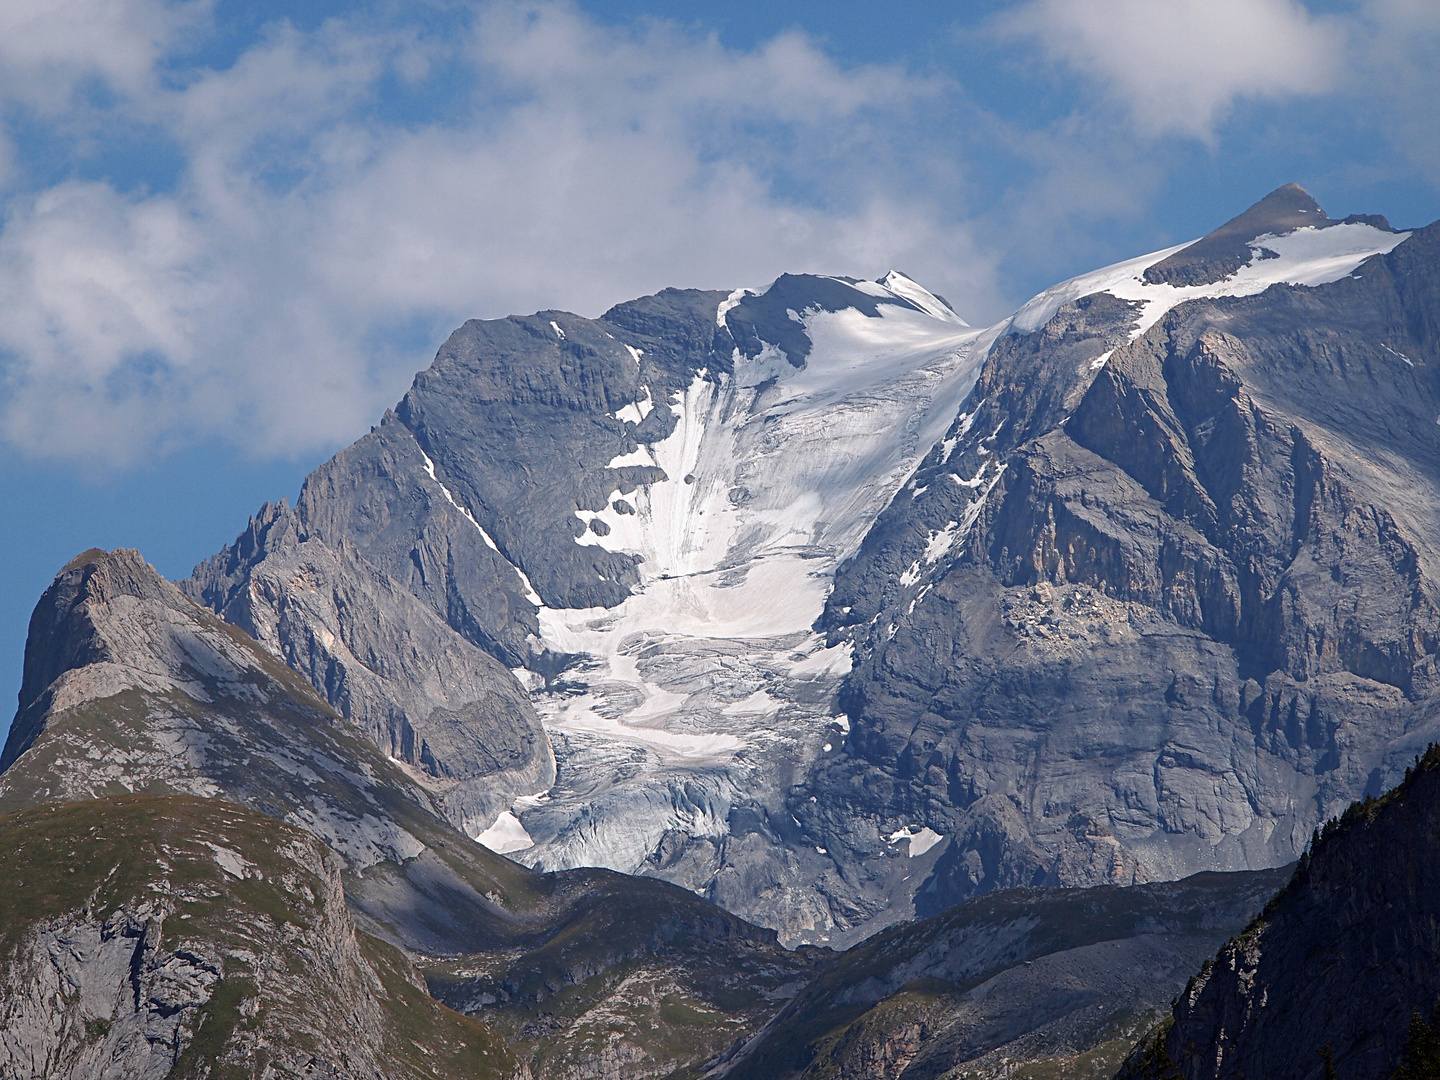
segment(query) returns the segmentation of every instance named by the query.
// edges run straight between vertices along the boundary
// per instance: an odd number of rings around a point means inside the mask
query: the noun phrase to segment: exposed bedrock
[[[1041,332],[998,341],[958,422],[876,524],[857,559],[841,568],[825,617],[833,639],[854,637],[858,658],[842,699],[854,723],[848,758],[821,771],[794,811],[833,848],[866,846],[846,821],[897,809],[951,839],[916,906],[918,911],[1005,885],[1127,883],[1203,870],[1278,865],[1296,857],[1316,824],[1361,794],[1382,791],[1438,730],[1433,718],[1440,530],[1440,229],[1433,225],[1336,281],[1314,287],[1275,285],[1257,295],[1197,299],[1179,306],[1132,340],[1115,329],[1139,318],[1104,294],[1063,305]]]

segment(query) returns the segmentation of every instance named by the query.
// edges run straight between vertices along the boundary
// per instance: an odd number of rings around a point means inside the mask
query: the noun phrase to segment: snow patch
[[[1394,349],[1382,342],[1379,346],[1386,352],[1402,361],[1408,366],[1413,368],[1415,364],[1408,356]]]
[[[651,392],[648,386],[640,387],[644,392],[644,398],[621,408],[611,415],[623,422],[633,423],[638,426],[653,409],[654,405]]]
[[[927,314],[939,319],[963,326],[969,325],[944,302],[904,274],[893,270],[878,282],[891,293],[914,304]]]
[[[505,810],[491,826],[475,838],[476,842],[499,854],[506,854],[534,847],[534,841],[520,821],[511,810]]]
[[[943,835],[937,833],[927,826],[916,831],[913,826],[909,826],[893,833],[888,838],[891,843],[907,842],[908,858],[915,858],[923,855],[944,839]]]
[[[718,307],[716,317],[717,328],[726,328],[726,316],[730,310],[739,305],[747,295],[758,295],[756,290],[745,288],[738,288],[730,293],[725,300],[721,301]]]

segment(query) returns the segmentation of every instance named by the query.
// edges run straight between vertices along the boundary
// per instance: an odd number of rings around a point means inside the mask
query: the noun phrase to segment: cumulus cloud
[[[1122,255],[1111,234],[1147,217],[1168,176],[1152,140],[1166,133],[1212,140],[1238,101],[1323,94],[1327,110],[1343,101],[1440,183],[1435,87],[1440,19],[1431,0],[1366,0],[1321,19],[1293,0],[1026,0],[988,28],[1022,50],[1081,78],[1075,106],[1060,121],[1006,118],[976,107],[956,80],[886,66],[843,66],[798,32],[740,50],[664,21],[607,27],[562,0],[490,0],[474,5],[357,4],[345,15],[302,30],[280,21],[219,47],[209,0],[13,0],[0,16],[0,443],[39,457],[121,468],[197,441],[225,441],[258,455],[307,453],[350,440],[396,399],[445,333],[464,319],[559,307],[587,314],[669,285],[720,288],[763,285],[783,270],[878,275],[895,266],[950,296],[968,318],[999,317],[1008,305],[1002,282],[1023,262],[1023,281]]]
[[[223,70],[193,70],[170,82],[152,77],[167,42],[194,23],[194,9],[149,5],[120,62],[80,48],[64,62],[112,81],[115,101],[86,106],[103,122],[108,110],[155,129],[181,160],[177,181],[161,190],[123,189],[104,179],[75,180],[11,197],[0,243],[0,433],[13,445],[49,458],[122,466],[196,439],[225,438],[261,454],[309,450],[352,438],[398,395],[437,337],[464,318],[557,307],[595,315],[614,302],[673,284],[718,288],[763,283],[785,269],[878,274],[895,264],[952,292],[994,303],[991,269],[963,225],[872,166],[938,85],[892,68],[842,69],[801,35],[783,35],[752,51],[734,51],[661,23],[638,30],[605,29],[568,6],[501,1],[479,8],[460,34],[445,39],[333,21],[310,33],[279,25]],[[383,85],[421,82],[438,69],[451,73],[450,98],[435,115],[390,117],[373,107]],[[37,14],[28,29],[39,57],[51,28]]]
[[[1036,41],[1050,60],[1095,82],[1112,101],[1125,109],[1139,130],[1146,135],[1173,133],[1209,140],[1237,100],[1313,95],[1331,89],[1340,76],[1345,56],[1345,32],[1338,22],[1313,15],[1298,0],[1030,0],[996,21],[1001,34]]]

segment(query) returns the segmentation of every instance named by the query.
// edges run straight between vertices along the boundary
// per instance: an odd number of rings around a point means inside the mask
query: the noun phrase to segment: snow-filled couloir
[[[624,496],[617,489],[601,512],[576,511],[586,525],[597,518],[605,528],[584,530],[575,541],[641,556],[639,587],[615,609],[541,609],[542,639],[551,650],[585,657],[556,686],[535,696],[562,763],[557,788],[514,809],[535,845],[515,855],[544,868],[600,864],[627,871],[642,870],[670,831],[723,837],[733,800],[773,785],[763,774],[794,771],[818,754],[837,751],[845,723],[834,707],[834,691],[849,668],[848,645],[829,649],[811,627],[821,613],[837,564],[856,551],[871,523],[949,424],[976,377],[984,332],[968,327],[945,304],[902,275],[890,274],[882,283],[821,279],[857,304],[843,307],[831,288],[826,307],[786,313],[808,339],[808,353],[798,367],[782,347],[769,342],[749,357],[737,346],[731,372],[698,374],[670,408],[679,418],[672,435],[610,462],[610,466],[655,465],[669,478]],[[747,292],[740,290],[718,306],[721,326]],[[642,420],[650,402],[625,407]]]

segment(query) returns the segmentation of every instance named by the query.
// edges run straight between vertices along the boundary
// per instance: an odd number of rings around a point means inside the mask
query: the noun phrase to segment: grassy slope
[[[310,835],[227,802],[178,796],[130,795],[62,805],[44,805],[0,818],[0,976],[14,962],[17,946],[44,924],[74,916],[100,925],[125,908],[159,907],[170,912],[160,925],[159,952],[194,950],[223,957],[223,978],[189,1024],[194,1036],[178,1058],[170,1076],[247,1076],[264,1065],[250,1049],[258,1042],[317,1056],[322,1060],[349,1036],[343,1026],[347,1005],[325,998],[328,982],[314,977],[313,934],[322,920],[326,883],[315,869],[328,855]],[[379,1062],[389,1075],[424,1080],[513,1075],[517,1062],[487,1026],[447,1009],[420,990],[408,957],[393,947],[361,935],[360,952],[373,975],[381,1017]],[[235,853],[259,872],[237,879],[217,862],[215,846]],[[305,989],[305,1026],[290,1025],[291,1004],[271,991]],[[108,1033],[110,1022],[101,1018],[86,1025],[91,1038]]]

